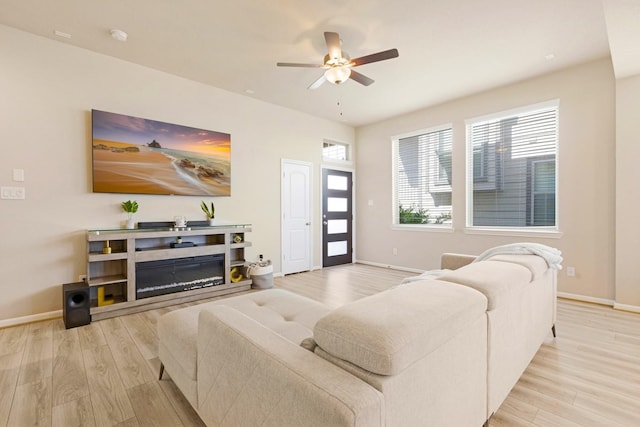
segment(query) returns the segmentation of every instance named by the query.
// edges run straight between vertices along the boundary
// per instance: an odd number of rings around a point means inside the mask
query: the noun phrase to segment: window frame
[[[465,170],[465,198],[466,202],[465,217],[465,234],[481,234],[529,237],[533,235],[556,238],[561,237],[559,199],[560,195],[559,182],[560,167],[559,163],[561,146],[560,139],[560,103],[558,99],[548,101],[472,118],[465,120],[466,135],[465,148],[466,165]],[[530,114],[549,109],[556,109],[555,131],[556,141],[554,157],[555,157],[555,226],[536,226],[532,225],[518,226],[497,226],[473,225],[473,213],[474,183],[491,181],[485,176],[486,180],[475,179],[474,172],[474,153],[472,135],[473,126],[485,122],[507,120],[512,117],[526,114]],[[529,217],[533,209],[533,202],[528,198],[523,210],[525,216]],[[538,159],[532,159],[530,163],[534,161],[549,161],[549,157],[542,157]],[[529,182],[532,176],[527,176]]]

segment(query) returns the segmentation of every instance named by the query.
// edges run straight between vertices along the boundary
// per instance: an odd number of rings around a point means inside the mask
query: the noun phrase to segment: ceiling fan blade
[[[338,59],[342,58],[342,54],[339,34],[334,32],[325,32],[324,34],[326,43],[328,50],[328,52],[330,59]]]
[[[369,63],[395,58],[399,56],[398,49],[392,49],[384,51],[368,55],[353,59],[349,62],[353,66],[357,66]]]
[[[282,67],[297,67],[316,68],[320,68],[324,67],[324,64],[317,64],[297,63],[293,63],[279,62],[275,65]]]
[[[355,70],[351,69],[351,72],[349,78],[365,86],[368,86],[374,83],[374,80],[362,74],[355,71]]]
[[[327,81],[324,75],[324,74],[314,82],[308,87],[309,90],[313,90],[318,88],[319,87],[325,82]]]

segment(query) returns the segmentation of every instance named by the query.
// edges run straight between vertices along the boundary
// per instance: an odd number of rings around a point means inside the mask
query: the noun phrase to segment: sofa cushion
[[[486,312],[487,300],[480,292],[468,287],[435,280],[424,280],[405,284],[340,307],[319,320],[314,329],[314,339],[322,350],[340,359],[345,360],[371,372],[382,375],[392,375],[400,372],[417,360],[425,356],[476,320]]]
[[[535,255],[511,254],[502,254],[490,257],[488,260],[495,261],[508,262],[520,265],[530,270],[533,276],[532,281],[540,278],[548,271],[549,267],[546,261],[542,257]]]
[[[270,289],[238,297],[229,298],[218,303],[235,309],[277,333],[298,346],[301,341],[313,335],[312,330],[318,320],[331,311],[328,307],[318,302],[282,289]]]
[[[519,264],[492,260],[487,260],[473,263],[442,275],[439,280],[455,283],[473,288],[483,293],[486,297],[488,301],[488,310],[492,310],[501,305],[504,301],[508,301],[509,293],[517,287],[525,286],[532,281],[533,275],[530,269]]]
[[[317,302],[281,289],[269,289],[218,300],[173,311],[161,317],[158,323],[159,339],[188,376],[193,380],[197,379],[197,371],[196,367],[198,318],[200,311],[210,309],[215,306],[224,305],[234,308],[281,335],[286,339],[298,345],[304,339],[312,336],[312,328],[319,319],[331,310],[327,307]]]

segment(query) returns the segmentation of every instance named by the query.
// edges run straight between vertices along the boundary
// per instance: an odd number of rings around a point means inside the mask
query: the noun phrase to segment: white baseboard
[[[569,299],[584,302],[594,303],[596,304],[605,305],[613,307],[615,301],[606,299],[592,297],[581,295],[562,292],[557,292],[557,296],[561,298]]]
[[[419,274],[420,274],[424,272],[424,270],[406,267],[387,264],[378,263],[369,261],[360,260],[356,260],[355,262],[361,264],[384,268],[388,268],[390,269],[411,272]]]
[[[618,310],[631,312],[636,313],[640,313],[640,306],[629,305],[625,304],[614,303],[613,308]]]
[[[53,311],[26,316],[9,319],[0,320],[0,328],[16,326],[23,324],[46,320],[52,319],[59,318],[63,316],[62,310]]]
[[[285,275],[281,272],[274,272],[273,275],[274,279],[276,277],[284,277]],[[320,266],[312,266],[309,271],[320,270],[323,268]]]
[[[623,304],[618,303],[613,300],[597,298],[586,296],[562,292],[558,292],[557,295],[558,297],[584,302],[606,305],[611,307],[616,310],[632,312],[636,313],[640,313],[640,306],[638,306]]]

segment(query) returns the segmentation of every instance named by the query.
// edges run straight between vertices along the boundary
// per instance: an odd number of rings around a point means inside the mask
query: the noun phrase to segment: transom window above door
[[[324,140],[322,152],[323,152],[323,159],[331,161],[340,161],[345,162],[350,161],[350,148],[348,144],[329,140]]]

